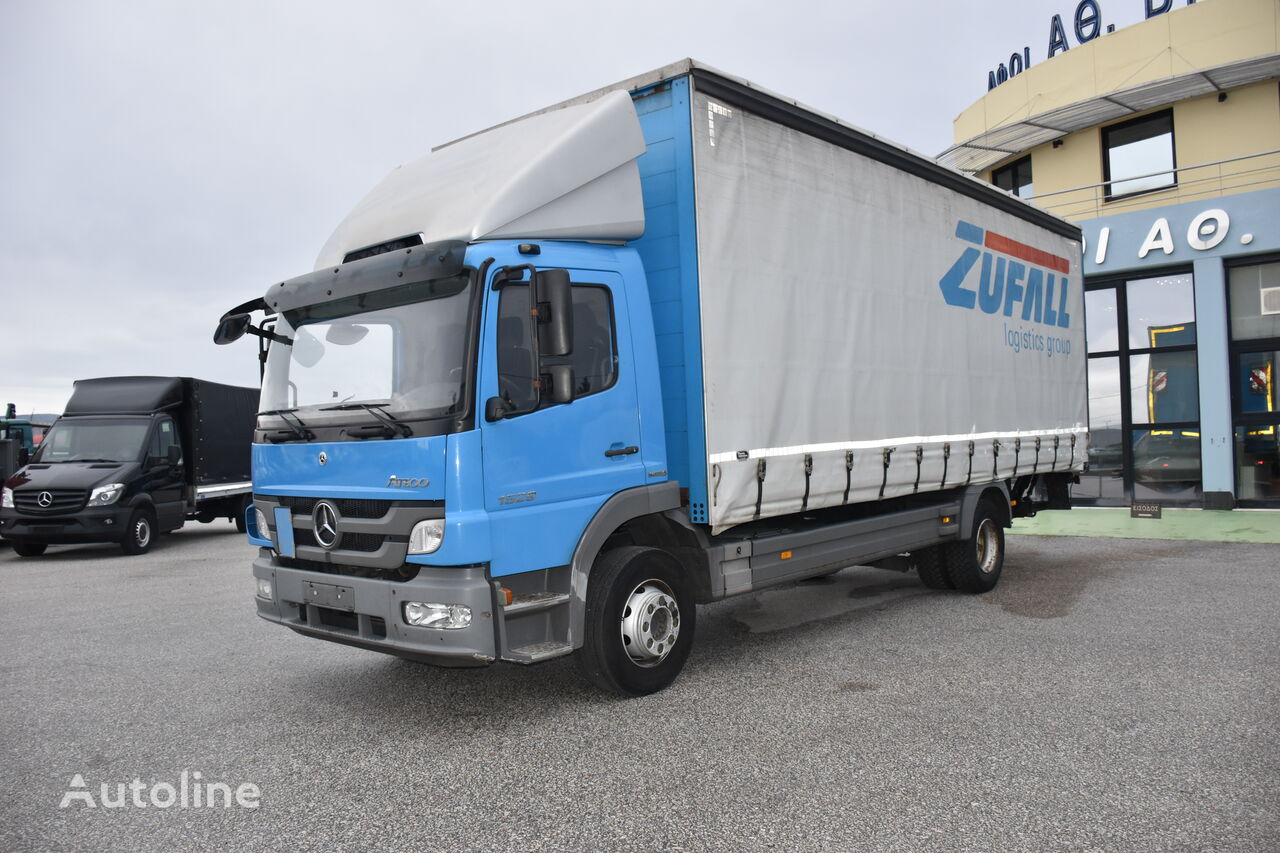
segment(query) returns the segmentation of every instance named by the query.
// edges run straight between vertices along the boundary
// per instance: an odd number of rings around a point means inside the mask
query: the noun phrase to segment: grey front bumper
[[[256,597],[258,616],[306,635],[441,666],[484,666],[496,660],[495,602],[493,588],[481,567],[438,568],[424,566],[413,580],[395,582],[279,567],[264,550],[253,564],[253,577],[271,581],[273,600]],[[410,626],[404,621],[402,608],[405,601],[462,604],[472,609],[471,625],[461,629],[438,629]]]

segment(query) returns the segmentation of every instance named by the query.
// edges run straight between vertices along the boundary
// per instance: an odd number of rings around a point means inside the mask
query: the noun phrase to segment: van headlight
[[[122,494],[124,489],[124,484],[120,483],[114,483],[97,487],[91,491],[87,506],[105,506],[110,505],[116,502]]]
[[[14,494],[12,489],[4,486],[0,500],[0,507],[7,508],[14,508]]]
[[[409,538],[408,555],[433,553],[440,548],[444,534],[444,519],[430,519],[416,523],[412,530]]]

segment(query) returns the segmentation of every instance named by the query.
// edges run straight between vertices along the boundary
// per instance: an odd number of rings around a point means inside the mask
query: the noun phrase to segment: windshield
[[[46,463],[71,462],[134,462],[141,457],[151,419],[77,419],[60,420],[49,431],[32,461]]]
[[[413,283],[284,312],[277,322],[276,333],[293,339],[291,345],[275,343],[270,347],[260,406],[262,412],[293,411],[309,426],[376,421],[364,404],[371,404],[398,421],[451,416],[465,410],[464,389],[469,276],[465,273],[454,277]]]

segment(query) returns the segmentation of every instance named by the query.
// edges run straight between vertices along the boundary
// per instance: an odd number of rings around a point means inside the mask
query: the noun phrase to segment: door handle
[[[638,452],[638,447],[633,445],[634,446],[618,447],[612,447],[604,452],[605,457],[614,457],[634,454]]]

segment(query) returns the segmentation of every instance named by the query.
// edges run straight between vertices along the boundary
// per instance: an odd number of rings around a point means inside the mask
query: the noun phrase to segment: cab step
[[[503,660],[516,663],[530,664],[573,653],[573,647],[568,644],[553,642],[543,642],[509,650],[508,654],[503,656]]]
[[[505,616],[513,616],[522,614],[549,610],[568,602],[570,597],[567,593],[558,593],[541,592],[524,594],[513,596],[512,603],[505,606],[503,610]]]

